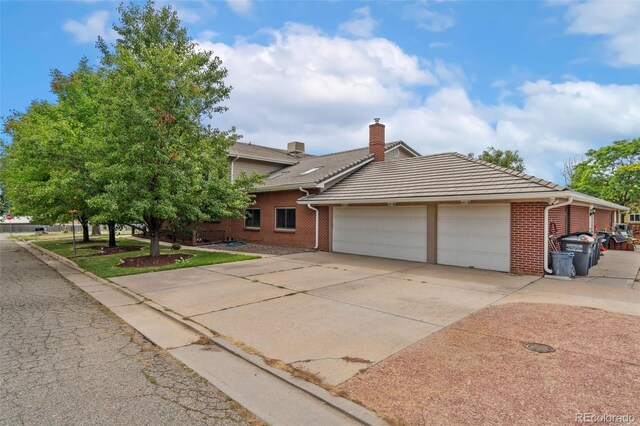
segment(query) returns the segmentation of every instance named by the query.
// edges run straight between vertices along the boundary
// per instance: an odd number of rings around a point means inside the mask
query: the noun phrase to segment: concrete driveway
[[[112,280],[234,341],[243,343],[266,357],[280,360],[316,375],[325,383],[335,385],[442,328],[488,305],[506,301],[510,298],[520,302],[516,295],[543,280],[533,276],[513,276],[503,273],[343,254],[319,252],[270,257],[242,262],[121,277]],[[545,294],[544,286],[527,297],[534,298]],[[640,292],[629,287],[619,290],[640,296]],[[640,307],[640,297],[635,305],[623,306],[622,310]]]

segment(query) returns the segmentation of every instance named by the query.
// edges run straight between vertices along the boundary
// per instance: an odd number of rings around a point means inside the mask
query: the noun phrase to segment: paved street
[[[143,338],[140,334],[15,243],[0,238],[0,424],[247,424],[252,418],[240,406]]]

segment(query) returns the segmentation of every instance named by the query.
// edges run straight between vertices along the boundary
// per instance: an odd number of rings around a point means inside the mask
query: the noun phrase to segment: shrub
[[[181,249],[181,245],[178,243],[174,243],[171,245],[171,249],[174,250],[179,250]]]

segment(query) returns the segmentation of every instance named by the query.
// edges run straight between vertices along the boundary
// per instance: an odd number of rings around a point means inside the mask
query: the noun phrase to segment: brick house
[[[377,121],[369,126],[369,147],[319,156],[306,154],[302,142],[292,142],[283,150],[242,143],[234,144],[229,153],[232,179],[242,172],[256,171],[268,174],[266,182],[254,189],[255,203],[247,209],[245,219],[225,219],[213,224],[202,224],[203,229],[221,231],[237,240],[435,263],[524,274],[542,275],[548,267],[548,234],[557,235],[586,230],[610,230],[618,215],[625,207],[567,189],[559,185],[522,173],[499,167],[455,152],[422,156],[402,141],[385,143],[385,126]]]

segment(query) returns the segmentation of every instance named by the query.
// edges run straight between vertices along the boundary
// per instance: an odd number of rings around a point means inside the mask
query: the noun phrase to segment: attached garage
[[[510,268],[510,204],[463,205],[439,205],[437,217],[437,262],[441,264],[509,272]]]
[[[427,258],[427,206],[414,206],[406,207],[333,207],[333,251],[338,252],[425,262]]]

